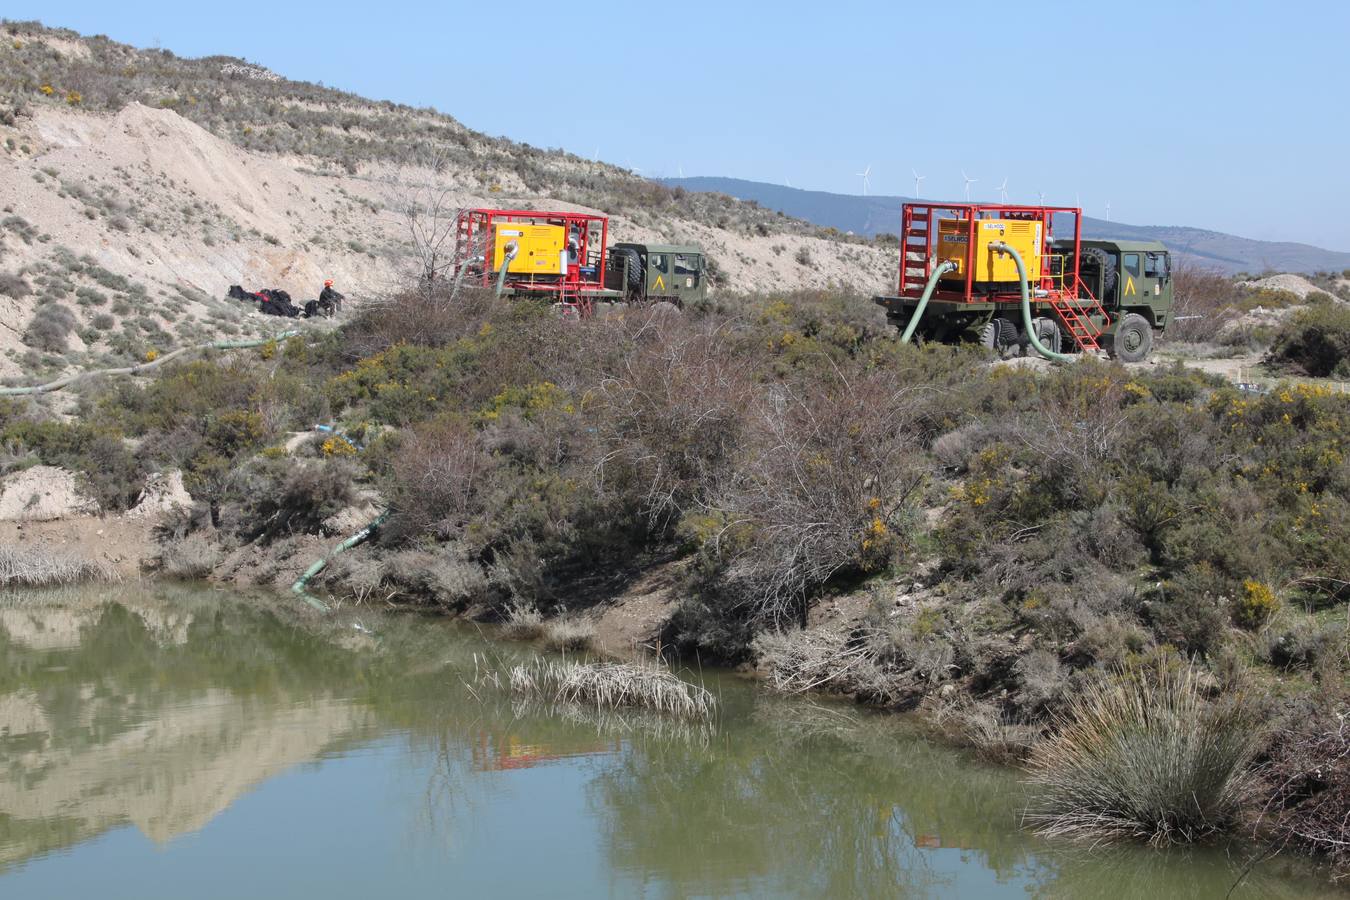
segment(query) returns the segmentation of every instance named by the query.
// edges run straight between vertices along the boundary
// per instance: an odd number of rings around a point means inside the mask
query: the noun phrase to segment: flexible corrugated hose
[[[280,341],[300,334],[300,331],[287,331],[267,338],[238,341],[218,341],[174,350],[151,361],[133,366],[83,371],[69,375],[41,385],[14,387],[0,387],[0,396],[16,396],[46,393],[62,389],[83,379],[107,375],[139,375],[150,371],[176,358],[197,350],[225,350],[254,348],[275,341]]]

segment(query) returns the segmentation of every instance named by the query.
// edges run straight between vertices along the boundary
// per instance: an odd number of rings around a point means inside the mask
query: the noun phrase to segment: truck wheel
[[[1041,345],[1053,353],[1062,353],[1062,332],[1057,321],[1047,317],[1039,317],[1032,320],[1032,328]],[[1024,341],[1024,353],[1034,353],[1029,338]]]
[[[1007,347],[1014,345],[1018,342],[1018,329],[1012,321],[1005,319],[995,318],[983,326],[980,331],[979,340],[982,346],[1001,352]]]
[[[1151,351],[1153,340],[1153,331],[1148,321],[1142,316],[1135,313],[1128,313],[1123,318],[1111,342],[1110,355],[1113,359],[1131,363],[1143,361]]]
[[[1089,262],[1096,265],[1102,273],[1102,295],[1108,295],[1116,285],[1117,273],[1110,255],[1102,249],[1089,247],[1082,250],[1080,256],[1080,271],[1083,267],[1083,262]],[[1098,296],[1098,301],[1104,298]]]
[[[979,332],[978,341],[981,346],[992,350],[999,350],[999,338],[1000,332],[998,320],[992,320],[983,325]]]

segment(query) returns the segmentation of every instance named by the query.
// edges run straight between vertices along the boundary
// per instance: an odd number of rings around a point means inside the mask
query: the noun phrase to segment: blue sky
[[[871,193],[912,193],[912,168],[925,175],[924,196],[954,198],[962,195],[962,168],[976,179],[973,196],[994,200],[1004,176],[1012,200],[1073,204],[1076,194],[1089,214],[1137,224],[1184,224],[1350,251],[1350,180],[1343,168],[1350,140],[1350,107],[1342,94],[1350,4],[1331,2],[1136,2],[1132,3],[852,2],[753,4],[688,0],[679,4],[487,2],[323,3],[41,2],[6,0],[3,13],[192,56],[220,53],[242,56],[289,76],[450,113],[474,129],[638,168],[646,175],[726,175],[842,192],[860,192],[858,173],[871,163]]]

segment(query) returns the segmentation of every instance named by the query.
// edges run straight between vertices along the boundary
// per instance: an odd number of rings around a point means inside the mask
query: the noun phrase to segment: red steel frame
[[[902,209],[899,296],[918,298],[932,272],[936,250],[936,222],[940,213],[954,213],[955,218],[966,221],[968,227],[967,256],[964,267],[965,282],[960,292],[944,289],[941,283],[933,296],[949,300],[959,299],[965,302],[994,302],[1020,299],[1020,293],[973,295],[976,245],[976,222],[983,218],[1041,222],[1041,244],[1036,250],[1044,258],[1050,241],[1053,215],[1068,214],[1074,217],[1073,234],[1072,273],[1066,272],[1057,277],[1048,275],[1048,267],[1042,264],[1039,288],[1076,298],[1082,286],[1079,276],[1078,260],[1081,248],[1081,210],[1077,208],[994,204],[928,203],[905,203]],[[910,259],[908,254],[922,254],[922,262]]]
[[[933,299],[969,303],[1004,303],[1020,301],[1020,292],[994,292],[975,295],[973,289],[976,255],[976,221],[996,219],[1038,222],[1042,224],[1040,246],[1036,249],[1042,260],[1039,282],[1032,288],[1038,298],[1049,303],[1063,324],[1070,339],[1084,350],[1099,350],[1098,339],[1105,330],[1095,319],[1110,325],[1110,317],[1080,278],[1082,216],[1080,208],[992,204],[908,203],[903,205],[899,277],[899,296],[919,300],[936,263],[936,224],[939,213],[954,213],[956,218],[967,223],[965,279],[959,290],[943,288],[941,280],[933,295]],[[1059,274],[1052,274],[1046,250],[1052,238],[1053,217],[1057,214],[1073,215],[1073,243],[1070,272],[1067,254]]]
[[[493,286],[497,274],[492,268],[493,237],[495,226],[512,222],[561,225],[578,231],[578,263],[561,276],[516,275],[508,273],[504,286],[521,293],[556,294],[559,302],[589,301],[590,296],[604,290],[608,225],[607,216],[585,213],[477,208],[462,211],[457,222],[455,261],[455,271],[473,262],[472,256],[482,253],[481,280],[483,287]],[[599,222],[600,232],[598,251],[592,252],[592,226]],[[592,265],[595,269],[593,277],[584,275],[580,269]]]

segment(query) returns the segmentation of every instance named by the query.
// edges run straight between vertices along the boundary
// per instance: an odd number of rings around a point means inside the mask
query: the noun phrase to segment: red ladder
[[[1111,321],[1104,308],[1080,280],[1078,284],[1077,296],[1068,296],[1066,292],[1050,291],[1048,300],[1061,320],[1069,334],[1083,351],[1095,351],[1101,349],[1098,340],[1105,329],[1096,325],[1094,317],[1099,315],[1108,327]]]
[[[907,205],[903,207],[900,255],[899,293],[904,296],[908,290],[917,293],[923,290],[930,274],[931,259],[929,225],[930,209]]]

